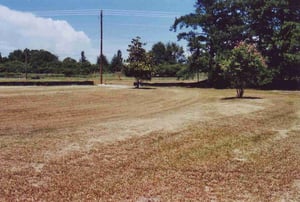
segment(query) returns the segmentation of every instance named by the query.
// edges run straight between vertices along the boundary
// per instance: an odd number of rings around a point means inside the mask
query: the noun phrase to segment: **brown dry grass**
[[[216,90],[165,88],[142,90],[92,87],[55,87],[0,88],[0,170],[0,201],[138,201],[259,201],[299,201],[300,161],[300,92],[278,92],[246,91],[247,95],[257,96],[263,99],[225,100],[221,98],[232,96],[234,92],[229,90]]]

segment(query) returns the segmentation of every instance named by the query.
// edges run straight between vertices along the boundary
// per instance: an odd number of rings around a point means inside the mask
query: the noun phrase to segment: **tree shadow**
[[[206,80],[202,81],[196,82],[172,82],[152,83],[142,82],[141,85],[143,86],[160,87],[177,87],[194,88],[210,88],[212,87],[208,81]]]
[[[247,96],[245,96],[240,98],[238,97],[229,97],[221,98],[221,100],[228,100],[243,99],[255,100],[258,99],[264,99],[260,97]]]
[[[140,87],[138,88],[134,87],[131,89],[142,90],[153,90],[158,88],[148,87]]]

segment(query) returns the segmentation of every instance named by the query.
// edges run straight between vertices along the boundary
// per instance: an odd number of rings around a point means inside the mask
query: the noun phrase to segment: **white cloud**
[[[90,38],[82,31],[76,31],[68,22],[61,20],[54,20],[50,18],[44,18],[38,17],[30,13],[23,12],[12,10],[4,6],[0,5],[0,51],[2,55],[6,55],[10,52],[16,49],[23,49],[27,48],[32,49],[44,49],[50,51],[55,54],[61,59],[68,56],[73,57],[76,59],[80,57],[80,52],[83,50],[93,56],[93,50]]]

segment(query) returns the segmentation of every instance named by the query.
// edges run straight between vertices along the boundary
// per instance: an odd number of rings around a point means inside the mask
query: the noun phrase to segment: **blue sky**
[[[4,55],[15,49],[22,49],[26,48],[35,49],[47,49],[57,55],[62,59],[67,56],[78,59],[82,50],[85,51],[86,55],[91,62],[95,62],[96,55],[99,55],[99,21],[98,10],[103,9],[104,15],[104,54],[110,59],[120,48],[125,58],[127,55],[126,49],[132,38],[140,36],[143,42],[147,43],[146,49],[150,49],[153,44],[159,41],[166,42],[173,41],[177,41],[177,33],[168,30],[176,17],[193,12],[194,8],[195,0],[0,0],[0,52]],[[185,42],[177,42],[184,46]]]

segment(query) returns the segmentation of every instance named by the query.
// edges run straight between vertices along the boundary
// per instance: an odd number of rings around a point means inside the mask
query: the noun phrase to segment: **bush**
[[[176,77],[178,76],[177,73],[182,70],[185,66],[181,64],[162,64],[158,66],[154,69],[154,74],[155,76],[164,77]]]

